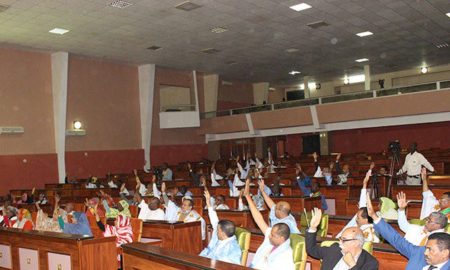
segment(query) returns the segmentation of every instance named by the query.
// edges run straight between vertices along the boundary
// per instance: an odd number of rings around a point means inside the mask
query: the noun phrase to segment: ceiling
[[[63,50],[75,54],[122,61],[135,64],[154,63],[159,66],[189,70],[194,69],[210,73],[217,73],[225,78],[252,81],[265,81],[281,83],[299,80],[304,76],[313,76],[318,82],[342,77],[346,74],[361,73],[363,64],[369,64],[373,74],[419,67],[424,64],[430,66],[450,63],[450,47],[436,48],[437,44],[450,43],[450,18],[446,15],[450,10],[450,0],[262,0],[190,0],[202,7],[189,11],[175,9],[183,0],[126,0],[133,5],[122,9],[109,6],[113,0],[0,0],[0,4],[10,6],[0,14],[0,44],[4,46],[16,46],[53,51]],[[298,13],[288,7],[302,2],[307,3],[313,7]],[[56,27],[70,29],[69,33],[62,35],[49,34],[49,30]],[[313,29],[306,24],[323,20],[330,25]],[[354,34],[370,30],[374,35],[362,38]],[[208,55],[200,51],[207,48],[213,48],[220,51]],[[219,34],[210,31],[216,27],[223,27],[229,30]],[[358,58],[369,58],[370,62],[356,63]],[[299,70],[301,74],[294,76],[287,74],[292,70]],[[147,50],[151,46],[161,46],[161,50]],[[286,49],[296,49],[299,51],[288,53]]]

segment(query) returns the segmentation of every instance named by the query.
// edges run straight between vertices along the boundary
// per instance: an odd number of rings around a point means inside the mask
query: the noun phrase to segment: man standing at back
[[[434,168],[422,154],[417,151],[417,143],[413,142],[409,148],[409,152],[405,158],[404,164],[397,174],[407,173],[407,177],[406,182],[407,185],[420,185],[421,177],[421,170],[422,166],[423,166],[432,172],[434,172]]]

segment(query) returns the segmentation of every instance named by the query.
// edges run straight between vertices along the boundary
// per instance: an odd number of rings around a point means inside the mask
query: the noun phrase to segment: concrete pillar
[[[370,66],[368,65],[364,65],[365,82],[365,90],[371,90],[371,83],[370,70]]]
[[[155,77],[155,64],[146,64],[138,67],[139,92],[140,104],[141,137],[141,143],[144,150],[145,161],[144,170],[149,171],[151,167],[150,158],[151,132],[152,133],[153,105],[154,99]]]
[[[210,74],[212,75],[207,75],[203,76],[204,86],[204,96],[205,112],[210,112],[217,111],[218,85],[219,87],[219,76],[216,74]]]
[[[51,55],[51,63],[52,85],[53,107],[55,142],[55,148],[57,156],[58,174],[58,179],[59,183],[64,183],[66,174],[65,159],[66,118],[67,110],[67,93],[68,71],[68,52],[58,52]]]
[[[309,84],[311,78],[309,77],[311,76],[304,76],[303,82],[304,84],[304,91],[305,99],[307,99],[311,97],[310,93]]]
[[[269,83],[267,82],[263,82],[259,83],[254,83],[253,86],[254,104],[259,105],[263,104],[263,103],[265,100],[267,104],[268,99]]]

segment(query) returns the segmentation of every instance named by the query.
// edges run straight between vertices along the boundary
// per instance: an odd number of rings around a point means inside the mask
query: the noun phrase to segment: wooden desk
[[[201,221],[183,223],[185,222],[174,222],[174,223],[163,221],[159,221],[145,220],[143,224],[142,241],[145,242],[144,238],[161,239],[162,241],[162,247],[170,249],[170,250],[184,252],[192,254],[199,254],[202,249]]]
[[[80,235],[75,235],[60,233],[33,231],[24,231],[19,229],[5,228],[0,228],[0,246],[3,254],[0,257],[0,264],[4,267],[9,258],[12,268],[0,268],[1,269],[24,269],[19,265],[26,265],[28,269],[37,269],[41,270],[54,269],[90,270],[98,269],[111,270],[117,269],[117,250],[115,237],[108,237],[97,239]]]
[[[379,269],[388,270],[394,270],[405,269],[408,260],[395,250],[391,245],[383,243],[378,244],[374,244],[373,247],[374,251],[373,254],[377,259],[379,263]],[[264,240],[264,236],[260,230],[250,229],[251,235],[251,241],[250,245],[249,252],[255,253]],[[320,270],[320,261],[308,256],[307,261],[311,266],[311,270]],[[337,238],[322,238],[318,237],[316,242],[320,243],[323,241],[337,241]]]
[[[321,209],[321,198],[319,197],[311,198],[311,197],[289,196],[283,196],[281,197],[272,197],[272,200],[276,203],[280,201],[285,201],[289,203],[291,207],[291,212],[296,213],[303,213],[304,209],[308,211],[312,210],[315,207]]]
[[[232,221],[237,227],[252,228],[258,228],[249,210],[242,211],[232,210],[216,210],[219,220],[223,220],[226,219]],[[267,210],[262,210],[261,213],[263,215],[264,219],[268,221],[268,217],[269,213]],[[203,216],[208,225],[209,224],[210,224],[208,215],[207,214]]]
[[[195,255],[178,252],[168,249],[151,246],[140,243],[133,243],[129,244],[123,245],[123,264],[124,270],[159,270],[168,269],[172,270],[179,269],[184,269],[188,270],[193,269],[200,269],[204,270],[221,269],[233,270],[250,269],[245,267],[238,265],[213,260]]]

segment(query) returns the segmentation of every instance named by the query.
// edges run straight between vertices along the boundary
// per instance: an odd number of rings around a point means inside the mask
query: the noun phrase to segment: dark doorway
[[[303,153],[306,154],[310,154],[314,152],[320,153],[320,135],[318,134],[316,135],[310,135],[302,136],[303,148]]]

